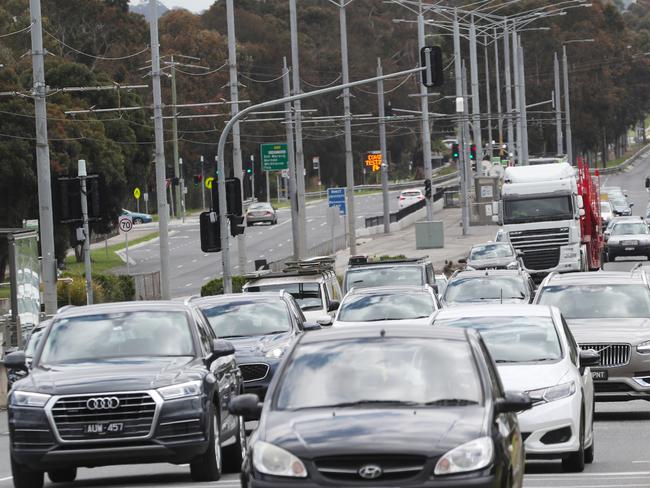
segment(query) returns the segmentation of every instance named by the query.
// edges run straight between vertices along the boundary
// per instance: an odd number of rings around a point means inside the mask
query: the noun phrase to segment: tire
[[[616,255],[615,255],[608,253],[607,258],[607,262],[615,262],[616,258]]]
[[[580,432],[579,447],[578,451],[570,453],[568,456],[562,459],[562,467],[565,472],[572,472],[574,473],[583,472],[585,467],[586,455],[584,444],[585,431],[584,424],[584,415],[582,415],[581,421]]]
[[[16,462],[11,458],[11,467],[13,479],[13,484],[15,488],[42,488],[44,484],[44,472],[40,471],[34,471]]]
[[[216,415],[213,415],[210,427],[209,444],[207,451],[203,454],[195,458],[190,464],[190,471],[192,480],[198,482],[219,481],[222,471],[222,466],[220,426]]]
[[[592,440],[592,445],[585,449],[584,454],[585,464],[589,464],[593,463],[595,455],[595,440]]]
[[[238,419],[238,429],[236,442],[222,449],[223,465],[223,473],[240,473],[242,468],[242,464],[245,456],[247,447],[245,423],[244,418],[240,416]]]
[[[75,481],[77,474],[77,468],[62,468],[64,469],[59,469],[48,471],[48,476],[50,480],[54,483],[72,482]]]
[[[136,224],[143,224],[144,222],[143,218],[137,217],[133,219],[133,223]]]

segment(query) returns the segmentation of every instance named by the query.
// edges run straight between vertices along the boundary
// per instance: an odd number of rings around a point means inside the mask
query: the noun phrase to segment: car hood
[[[494,299],[487,299],[474,301],[460,302],[453,302],[455,301],[445,302],[446,307],[461,306],[481,305],[500,304],[528,304],[528,298],[504,298],[502,301],[499,297]]]
[[[569,367],[566,361],[558,361],[556,362],[542,363],[496,364],[505,390],[508,391],[528,391],[556,385],[563,382],[569,373]]]
[[[385,326],[404,325],[427,326],[431,321],[431,316],[424,318],[397,320],[385,320],[362,322],[335,321],[332,326],[336,327],[365,326]]]
[[[286,449],[300,457],[309,459],[322,456],[380,453],[402,454],[407,453],[429,456],[438,455],[468,441],[485,435],[485,409],[481,406],[467,406],[444,408],[420,408],[372,409],[350,408],[305,410],[301,411],[269,412],[260,428],[260,439]]]
[[[625,240],[635,240],[643,242],[650,240],[650,235],[646,234],[633,234],[629,235],[622,235],[610,236],[608,239],[608,243],[619,242]]]
[[[235,348],[237,357],[252,356],[257,356],[262,355],[271,350],[277,347],[283,347],[291,343],[293,337],[289,331],[283,333],[267,335],[232,338],[224,338],[232,343]]]
[[[593,319],[566,319],[567,322],[575,338],[578,343],[610,343],[614,342],[633,343],[638,343],[650,340],[650,319],[646,318],[597,318]]]
[[[148,358],[123,358],[80,362],[50,366],[39,366],[31,370],[29,375],[17,385],[18,389],[56,395],[148,390],[183,382],[201,379],[205,366],[201,360],[190,357]]]

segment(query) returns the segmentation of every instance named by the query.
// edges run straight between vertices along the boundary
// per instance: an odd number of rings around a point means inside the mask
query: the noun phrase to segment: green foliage
[[[407,258],[405,255],[401,254],[397,255],[393,255],[395,256],[387,255],[383,255],[376,258],[380,261],[398,260]]]
[[[135,297],[135,287],[133,277],[126,275],[113,275],[107,274],[93,276],[93,295],[94,303],[104,303],[124,301],[133,301]],[[59,307],[69,304],[78,306],[86,304],[86,282],[83,276],[68,277],[71,282],[67,280],[58,282],[57,287],[57,301]]]
[[[201,296],[209,296],[222,294],[224,293],[223,286],[223,278],[217,278],[206,283],[201,289]],[[233,276],[232,281],[233,293],[241,293],[244,285],[248,280],[242,276]]]
[[[103,289],[105,293],[105,301],[110,302],[133,301],[135,297],[135,282],[133,277],[128,275],[117,275],[105,274],[103,275],[95,275],[93,278]]]

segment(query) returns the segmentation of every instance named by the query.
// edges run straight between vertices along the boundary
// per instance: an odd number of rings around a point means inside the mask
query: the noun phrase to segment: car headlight
[[[11,405],[18,407],[44,407],[47,403],[51,396],[52,395],[30,392],[16,391],[11,394]]]
[[[643,354],[650,354],[650,341],[647,341],[637,345],[636,349],[638,353]]]
[[[534,403],[540,403],[556,401],[573,395],[576,391],[576,386],[574,381],[564,383],[550,387],[533,390],[527,392]]]
[[[166,400],[170,400],[174,399],[199,395],[202,390],[202,382],[198,380],[165,387],[157,389],[158,393]]]
[[[482,437],[464,444],[453,449],[440,458],[435,467],[434,472],[435,475],[445,475],[468,472],[478,470],[486,467],[492,462],[494,449],[493,442],[490,437]]]
[[[263,474],[275,476],[302,478],[307,478],[307,471],[301,460],[289,452],[281,448],[262,441],[259,441],[254,444],[253,451],[253,465],[256,470]]]

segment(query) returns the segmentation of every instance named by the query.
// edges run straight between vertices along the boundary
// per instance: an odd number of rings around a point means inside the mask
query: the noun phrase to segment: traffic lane
[[[592,488],[607,487],[650,487],[650,454],[646,448],[645,433],[650,425],[650,411],[646,401],[632,401],[617,403],[596,403],[596,411],[594,427],[595,437],[595,462],[586,466],[584,473],[563,473],[560,461],[528,462],[524,487],[539,488],[544,487],[565,488],[588,487]]]
[[[645,180],[646,176],[650,175],[650,156],[646,156],[622,172],[606,176],[601,178],[601,186],[618,186],[627,192],[629,201],[634,203],[633,212],[636,215],[645,215],[646,207],[648,203],[648,193],[645,188]]]

